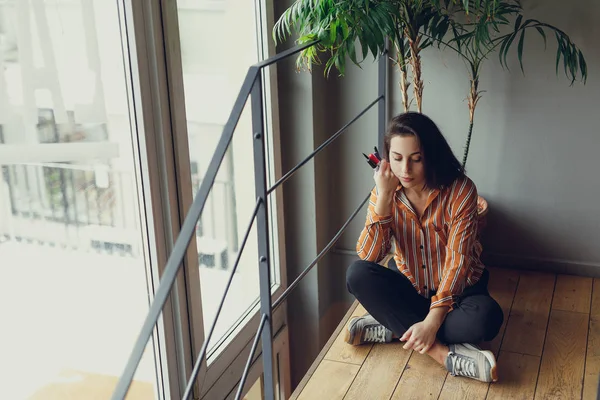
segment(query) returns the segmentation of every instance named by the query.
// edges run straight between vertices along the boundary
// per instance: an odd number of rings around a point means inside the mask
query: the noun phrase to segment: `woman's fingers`
[[[390,165],[387,161],[383,160],[380,162],[382,163],[382,167],[384,171],[388,176],[391,171],[390,166]]]
[[[422,346],[422,344],[419,340],[413,337],[407,342],[403,348],[407,350],[420,348],[418,347]]]
[[[411,326],[402,336],[399,340],[402,341],[407,341],[405,340],[411,339],[410,338],[412,334],[413,329]]]

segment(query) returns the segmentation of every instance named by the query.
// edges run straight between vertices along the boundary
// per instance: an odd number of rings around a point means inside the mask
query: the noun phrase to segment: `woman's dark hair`
[[[428,117],[423,114],[415,112],[408,112],[393,117],[389,123],[384,139],[385,159],[389,161],[390,146],[393,136],[407,136],[414,135],[419,142],[424,161],[426,181],[426,186],[431,189],[440,189],[448,186],[453,183],[456,179],[464,175],[464,169],[453,153],[448,143],[435,123]]]

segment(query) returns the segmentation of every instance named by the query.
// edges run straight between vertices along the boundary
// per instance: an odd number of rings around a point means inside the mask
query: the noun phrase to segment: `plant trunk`
[[[409,112],[410,106],[408,96],[409,85],[408,80],[408,75],[406,65],[402,65],[404,66],[399,66],[401,76],[400,87],[404,112]]]
[[[409,84],[408,79],[408,74],[407,63],[405,57],[405,52],[403,48],[396,44],[396,54],[397,58],[396,61],[400,74],[400,86],[402,101],[404,112],[408,112],[410,108],[410,105],[408,97]]]
[[[420,44],[421,36],[418,36],[414,39],[409,37],[409,44],[411,56],[410,62],[411,64],[413,75],[413,86],[415,98],[417,105],[417,109],[420,114],[422,111],[422,106],[423,84],[421,70]]]
[[[471,117],[470,121],[468,134],[464,152],[462,165],[464,170],[466,166],[471,139],[473,128],[474,123],[472,118]]]
[[[474,119],[475,111],[477,104],[481,96],[478,90],[478,84],[479,82],[478,77],[471,77],[470,81],[471,85],[470,94],[469,93],[468,103],[470,119],[469,128],[468,134],[465,147],[462,165],[464,170],[466,167],[466,165],[470,146],[474,123]]]

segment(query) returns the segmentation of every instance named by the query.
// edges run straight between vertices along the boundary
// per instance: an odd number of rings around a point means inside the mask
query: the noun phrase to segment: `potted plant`
[[[404,111],[409,111],[412,103],[409,99],[409,66],[412,77],[413,95],[418,113],[422,111],[424,85],[421,70],[421,54],[424,49],[433,45],[444,46],[453,50],[466,62],[469,80],[468,108],[469,112],[469,124],[462,164],[466,167],[473,130],[475,111],[483,92],[479,87],[482,64],[497,50],[502,66],[507,68],[507,56],[513,44],[517,43],[517,55],[523,72],[524,37],[527,31],[534,29],[546,40],[546,30],[555,37],[558,45],[556,64],[557,73],[562,58],[565,73],[573,83],[580,76],[584,83],[587,77],[587,68],[584,56],[567,34],[557,28],[534,19],[523,20],[522,8],[517,0],[428,0],[353,0],[340,2],[335,0],[297,0],[281,17],[276,24],[273,33],[276,41],[281,41],[290,36],[293,30],[299,33],[298,44],[317,41],[316,45],[305,50],[298,57],[298,68],[312,70],[312,65],[320,62],[321,56],[328,57],[324,71],[327,76],[333,67],[344,75],[346,59],[350,60],[359,67],[370,51],[374,58],[384,52],[388,38],[396,51],[394,61],[400,72],[400,89]],[[485,226],[488,209],[487,201],[481,196],[477,204],[481,230]],[[358,58],[356,52],[357,41],[361,50],[362,58]],[[515,19],[514,26],[508,19]],[[451,39],[445,39],[450,31]]]
[[[454,36],[450,41],[438,40],[437,44],[453,49],[465,63],[469,79],[469,93],[467,99],[469,114],[469,126],[464,151],[462,166],[466,167],[474,125],[475,110],[483,92],[479,87],[482,65],[497,50],[502,67],[508,69],[507,56],[512,46],[518,36],[517,55],[521,70],[524,74],[523,59],[525,33],[533,30],[543,38],[546,45],[547,34],[557,39],[556,70],[558,75],[561,58],[563,61],[564,73],[570,79],[572,85],[579,77],[585,83],[587,76],[587,67],[584,55],[566,33],[554,26],[532,19],[524,19],[523,10],[519,2],[514,0],[487,0],[474,3],[467,0],[460,0],[457,10],[452,3],[446,1],[443,5],[436,1],[439,12],[445,14],[450,19]],[[480,196],[478,204],[478,212],[480,220],[480,231],[485,226],[488,209],[487,201]],[[514,20],[514,25],[509,19]]]
[[[421,112],[423,100],[423,83],[421,69],[421,54],[424,49],[435,44],[445,36],[450,25],[449,16],[442,14],[430,1],[416,0],[353,0],[347,1],[325,0],[297,0],[280,18],[275,25],[273,35],[276,42],[281,42],[291,35],[293,30],[298,33],[297,43],[302,44],[318,41],[316,45],[302,51],[297,60],[297,68],[312,71],[313,64],[319,64],[322,56],[327,58],[324,71],[327,76],[334,67],[344,76],[347,58],[359,67],[370,52],[374,58],[383,53],[389,40],[396,51],[395,63],[399,69],[401,77],[400,90],[402,94],[404,110],[409,111],[411,103],[408,98],[410,85],[408,75],[409,66],[412,74],[412,84],[418,111]],[[357,41],[360,48],[360,58],[356,53]]]

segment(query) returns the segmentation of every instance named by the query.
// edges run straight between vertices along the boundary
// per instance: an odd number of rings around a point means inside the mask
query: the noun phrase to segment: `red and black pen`
[[[374,169],[378,167],[381,160],[381,158],[376,147],[374,147],[374,153],[372,153],[367,156],[366,154],[362,153],[363,155],[366,159],[368,164]]]

